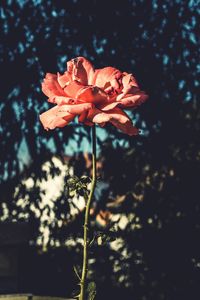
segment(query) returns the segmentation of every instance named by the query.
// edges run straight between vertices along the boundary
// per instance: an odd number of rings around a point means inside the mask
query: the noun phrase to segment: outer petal
[[[124,76],[123,75],[122,82],[122,87],[123,85],[122,92],[117,96],[117,100],[121,100],[123,98],[128,94],[132,94],[134,95],[138,92],[140,92],[138,85],[135,78],[134,78],[132,74],[128,74]]]
[[[49,110],[45,112],[40,115],[40,120],[46,130],[53,129],[57,127],[63,127],[65,126],[75,118],[75,115],[71,114],[67,112],[64,114],[60,114],[58,110],[59,106],[55,106]]]
[[[83,57],[78,57],[76,58],[71,60],[67,62],[67,64],[68,72],[72,74],[72,79],[78,81],[84,85],[86,85],[91,84],[94,74],[94,68],[92,64],[88,60]]]
[[[138,87],[137,81],[136,81],[135,77],[131,74],[124,73],[124,75],[122,79],[122,83],[124,88],[128,87],[129,85]]]
[[[122,123],[118,120],[112,120],[111,123],[120,130],[124,133],[130,135],[130,136],[137,135],[138,135],[139,131],[136,127],[134,127],[130,119],[128,120],[127,121],[127,122],[123,124],[124,123]]]
[[[106,112],[107,113],[103,112],[96,108],[92,109],[91,109],[88,114],[87,119],[93,122],[93,123],[102,124],[104,125],[104,123],[109,122],[110,122],[116,127],[126,134],[130,135],[130,136],[139,134],[138,133],[138,129],[135,128],[132,123],[128,116],[122,110],[118,108],[115,108]]]
[[[45,78],[42,83],[42,90],[45,95],[50,98],[56,96],[66,96],[64,91],[62,89],[57,80],[57,75],[49,73],[47,73]]]
[[[81,113],[78,119],[78,120],[80,123],[84,123],[85,125],[92,126],[94,125],[94,123],[88,120],[87,121],[88,111],[83,111],[85,112]]]
[[[125,109],[134,108],[139,105],[146,101],[148,97],[144,92],[140,91],[136,94],[134,95],[129,94],[125,97],[121,99],[120,100],[105,104],[102,104],[98,106],[102,111],[109,111],[109,110],[114,108],[117,107]]]
[[[148,99],[148,95],[144,94],[146,93],[142,91],[138,92],[137,94],[133,95],[130,94],[126,95],[127,96],[123,98],[119,101],[118,102],[120,103],[120,107],[124,109],[133,108],[137,107],[137,106],[142,104],[143,103]]]

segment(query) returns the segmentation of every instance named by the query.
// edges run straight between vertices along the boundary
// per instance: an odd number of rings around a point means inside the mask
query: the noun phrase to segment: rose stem
[[[85,300],[86,279],[87,275],[88,267],[88,247],[89,241],[88,241],[89,221],[90,205],[93,197],[96,183],[96,130],[95,125],[93,125],[92,130],[92,179],[91,188],[88,200],[86,204],[85,212],[84,227],[84,238],[83,253],[83,257],[82,272],[80,284],[81,288],[79,299],[80,300]]]

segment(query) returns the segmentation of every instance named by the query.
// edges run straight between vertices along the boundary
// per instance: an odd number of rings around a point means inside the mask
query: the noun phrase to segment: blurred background
[[[67,61],[77,56],[84,56],[93,62],[96,68],[114,66],[135,75],[141,87],[149,96],[149,100],[131,114],[133,121],[142,133],[136,137],[126,136],[110,126],[97,130],[98,142],[98,182],[91,214],[91,239],[95,237],[90,250],[90,281],[97,284],[98,299],[155,300],[200,299],[200,195],[199,191],[200,147],[200,112],[198,99],[200,67],[199,58],[199,29],[200,2],[196,0],[180,1],[138,0],[108,1],[88,0],[82,1],[2,0],[0,6],[1,30],[0,44],[1,84],[0,95],[0,293],[25,293],[69,297],[78,291],[78,280],[74,271],[74,265],[79,273],[81,264],[84,193],[91,167],[90,146],[90,128],[74,124],[58,130],[46,132],[39,122],[39,114],[50,107],[45,96],[41,91],[41,82],[46,72],[65,72]],[[74,186],[79,187],[78,194],[74,194]],[[73,184],[69,183],[69,177],[73,177]]]

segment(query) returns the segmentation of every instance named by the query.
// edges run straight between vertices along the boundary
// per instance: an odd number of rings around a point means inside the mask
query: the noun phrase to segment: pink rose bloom
[[[50,102],[56,105],[40,115],[40,119],[45,129],[47,130],[65,126],[71,122],[77,116],[80,123],[91,126],[95,123],[103,127],[108,122],[109,122],[126,134],[131,136],[138,134],[138,129],[134,127],[129,117],[123,110],[126,109],[133,109],[145,101],[148,97],[144,92],[140,90],[136,81],[132,74],[122,72],[115,68],[111,67],[107,67],[95,70],[93,66],[88,60],[83,57],[78,57],[67,62],[67,70],[63,75],[47,73],[42,85],[42,90]]]

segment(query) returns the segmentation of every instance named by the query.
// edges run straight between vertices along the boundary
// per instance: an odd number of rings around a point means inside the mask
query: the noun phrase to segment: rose
[[[132,74],[122,72],[115,68],[111,67],[107,67],[95,70],[91,63],[83,57],[78,57],[67,62],[67,71],[62,75],[58,74],[56,75],[48,73],[45,78],[42,84],[42,91],[49,97],[48,101],[57,105],[40,115],[40,119],[45,129],[53,129],[57,127],[62,127],[68,124],[77,116],[79,121],[87,125],[92,126],[92,175],[91,188],[85,208],[84,228],[83,259],[82,271],[80,281],[80,289],[79,300],[85,300],[86,283],[88,267],[88,250],[89,246],[88,239],[89,234],[88,229],[91,202],[93,197],[97,179],[96,172],[96,127],[92,125],[96,123],[103,127],[108,121],[125,133],[132,136],[138,134],[138,129],[134,127],[128,115],[122,110],[136,107],[147,99],[147,95],[140,90],[136,81]]]
[[[40,119],[45,129],[53,129],[57,127],[63,127],[71,122],[77,115],[79,121],[87,125],[91,126],[95,123],[103,127],[108,121],[125,133],[132,136],[138,134],[138,129],[134,127],[128,116],[122,109],[133,109],[145,101],[148,97],[144,92],[140,90],[136,81],[132,74],[122,72],[115,68],[111,67],[107,67],[95,70],[93,66],[88,60],[83,57],[78,57],[67,62],[67,70],[63,75],[47,73],[42,85],[42,90],[47,97],[49,102],[57,105],[40,115]]]

